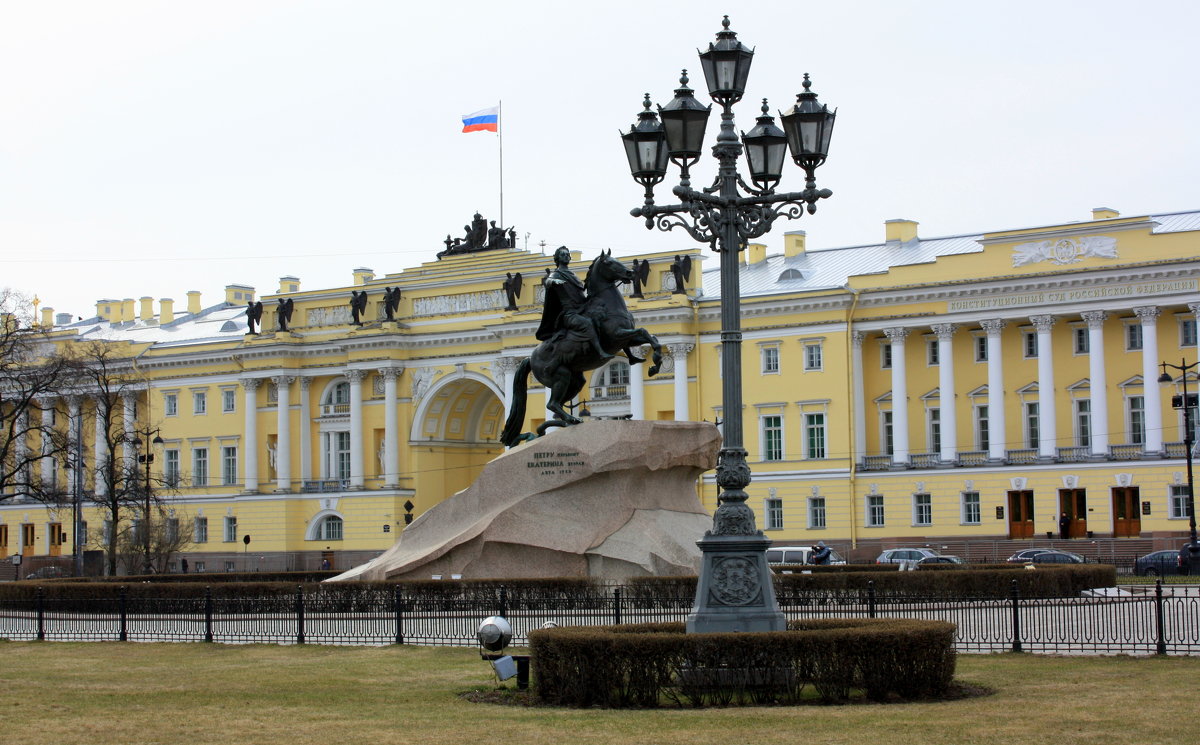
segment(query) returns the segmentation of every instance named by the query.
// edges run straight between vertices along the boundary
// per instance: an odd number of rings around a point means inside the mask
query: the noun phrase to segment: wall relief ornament
[[[754,535],[758,534],[753,511],[743,502],[724,502],[715,512],[713,518],[713,528],[710,535]]]
[[[1085,236],[1078,238],[1065,238],[1052,241],[1045,241],[1020,244],[1013,248],[1013,266],[1017,267],[1047,261],[1059,266],[1077,263],[1084,258],[1092,257],[1099,258],[1117,258],[1116,239],[1108,236]]]
[[[758,600],[761,594],[761,585],[756,563],[753,559],[739,556],[716,558],[713,564],[711,592],[714,599],[721,605],[734,606],[746,606]]]

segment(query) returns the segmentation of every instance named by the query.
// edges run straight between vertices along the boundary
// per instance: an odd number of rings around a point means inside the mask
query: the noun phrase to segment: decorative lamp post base
[[[687,633],[756,632],[786,630],[786,620],[777,603],[771,573],[766,562],[766,549],[772,542],[761,536],[709,535],[696,542],[703,554],[695,602],[686,622]]]

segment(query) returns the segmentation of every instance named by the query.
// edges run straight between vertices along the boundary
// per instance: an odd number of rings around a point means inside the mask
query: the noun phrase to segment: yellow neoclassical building
[[[809,250],[802,230],[781,234],[777,249],[751,243],[741,263],[745,443],[755,478],[747,489],[761,528],[780,544],[831,542],[866,555],[881,546],[912,542],[992,542],[1058,535],[1063,512],[1069,535],[1136,546],[1177,545],[1188,525],[1181,411],[1171,407],[1181,383],[1159,384],[1160,362],[1195,362],[1200,288],[1200,212],[1127,217],[1099,208],[1084,222],[923,239],[914,220],[888,220],[879,244]],[[192,537],[183,554],[195,570],[349,567],[387,549],[410,519],[470,484],[485,462],[497,455],[514,369],[534,347],[549,256],[512,248],[453,255],[385,276],[357,268],[346,286],[303,290],[296,277],[283,277],[274,295],[233,283],[215,305],[190,292],[185,311],[166,300],[100,300],[92,318],[76,322],[43,308],[42,323],[61,346],[106,344],[125,364],[129,380],[121,418],[130,432],[158,430],[153,469],[166,503],[160,518]],[[624,288],[636,320],[662,342],[667,362],[655,378],[620,357],[594,373],[576,408],[594,417],[722,421],[718,262],[696,250],[620,257],[650,264],[645,286]],[[70,509],[48,509],[16,492],[0,502],[0,556],[71,554]],[[99,462],[105,452],[87,390],[53,401],[52,418],[82,435],[83,451]],[[88,507],[84,539],[93,547],[112,526]],[[532,387],[529,430],[545,419],[543,389]],[[71,480],[62,462],[38,463],[43,480]],[[247,302],[263,302],[259,333],[248,333]],[[711,510],[717,490],[708,473],[696,487]],[[84,467],[81,490],[91,496],[99,486]],[[582,276],[588,263],[577,255],[571,267]],[[519,297],[509,278],[521,274]]]

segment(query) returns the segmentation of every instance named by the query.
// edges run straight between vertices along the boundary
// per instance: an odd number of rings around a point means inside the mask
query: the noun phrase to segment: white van
[[[811,564],[810,556],[813,546],[784,546],[766,549],[767,561],[769,565]],[[843,565],[848,562],[836,551],[831,549],[828,565]]]

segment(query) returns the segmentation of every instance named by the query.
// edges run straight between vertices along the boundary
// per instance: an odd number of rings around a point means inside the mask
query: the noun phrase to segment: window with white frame
[[[884,454],[889,455],[894,455],[894,449],[893,413],[890,410],[881,412],[881,441]]]
[[[775,497],[770,497],[765,500],[764,505],[764,512],[765,516],[764,523],[766,530],[780,530],[784,528],[783,511],[783,502],[781,498]]]
[[[932,407],[926,411],[927,429],[927,444],[929,453],[939,453],[941,449],[941,431],[940,408]]]
[[[927,366],[938,366],[940,363],[940,346],[937,337],[926,339]]]
[[[975,437],[976,449],[982,451],[987,451],[989,448],[989,419],[988,406],[984,404],[974,406],[975,432]]]
[[[322,415],[349,415],[350,390],[349,383],[345,381],[341,381],[331,387],[322,402],[323,409]]]
[[[882,495],[868,495],[866,505],[867,510],[866,519],[866,523],[868,527],[880,527],[885,525],[884,499]]]
[[[1038,357],[1039,350],[1038,347],[1038,336],[1036,331],[1022,331],[1024,358],[1031,359]]]
[[[880,344],[881,366],[882,369],[890,369],[892,366],[892,345],[888,342],[884,342]]]
[[[1075,425],[1076,445],[1082,447],[1090,447],[1091,441],[1091,404],[1090,399],[1080,399],[1075,401]]]
[[[780,371],[780,351],[778,345],[770,345],[760,347],[761,367],[761,373],[765,375],[768,374],[778,374]]]
[[[208,540],[208,522],[206,517],[195,517],[193,525],[193,541],[196,543],[206,543]]]
[[[822,529],[826,527],[826,505],[825,498],[820,496],[816,496],[808,498],[808,527],[811,529]]]
[[[350,476],[350,433],[346,431],[331,431],[322,433],[323,455],[322,464],[323,478],[330,479],[348,480]]]
[[[163,477],[166,486],[171,488],[178,487],[180,483],[180,452],[177,448],[164,449],[164,466]]]
[[[165,522],[165,527],[164,529],[166,542],[170,545],[174,545],[178,541],[179,535],[179,520],[175,517],[168,517]]]
[[[1024,405],[1025,443],[1026,447],[1032,449],[1037,449],[1040,445],[1040,407],[1039,402],[1026,402]]]
[[[202,487],[208,485],[208,450],[205,446],[201,448],[193,448],[192,456],[192,485],[195,487]]]
[[[809,341],[804,343],[804,371],[819,371],[823,369],[823,347],[821,341]]]
[[[232,485],[237,483],[237,446],[222,446],[222,483],[225,485]]]
[[[1169,519],[1185,519],[1191,517],[1188,508],[1188,486],[1177,484],[1170,486],[1170,490]]]
[[[628,363],[622,360],[616,360],[608,365],[602,372],[600,380],[600,385],[609,386],[628,385],[630,381],[630,367]]]
[[[232,413],[236,411],[236,389],[222,389],[222,409],[223,413]]]
[[[804,418],[805,442],[805,457],[809,459],[822,459],[826,457],[826,418],[824,413],[805,413]]]
[[[782,415],[765,415],[760,418],[762,438],[762,461],[778,461],[783,459],[783,430]]]
[[[175,393],[164,393],[163,398],[164,416],[178,416],[178,395]]]
[[[1135,445],[1145,445],[1145,420],[1144,397],[1140,395],[1131,395],[1126,398],[1128,427],[1128,443]]]
[[[930,526],[932,523],[932,498],[930,494],[924,493],[918,493],[913,495],[913,526]]]
[[[317,535],[319,540],[326,541],[339,541],[343,539],[343,532],[344,524],[342,518],[335,515],[330,515],[323,519],[319,527]]]
[[[975,362],[986,362],[988,359],[988,351],[987,336],[983,334],[974,335]]]
[[[1127,351],[1140,351],[1143,347],[1143,330],[1140,322],[1135,322],[1125,324],[1125,342]]]
[[[977,525],[981,523],[981,506],[979,493],[975,491],[966,491],[961,493],[961,520],[964,525]]]
[[[1179,316],[1179,347],[1193,347],[1197,346],[1197,325],[1195,316]]]
[[[193,391],[193,415],[201,415],[206,414],[207,408],[207,395],[205,391]]]
[[[237,541],[237,520],[236,516],[226,516],[224,519],[224,526],[223,541],[232,543]]]
[[[1072,329],[1073,339],[1073,350],[1075,354],[1087,354],[1090,349],[1090,339],[1087,327],[1076,327]]]

